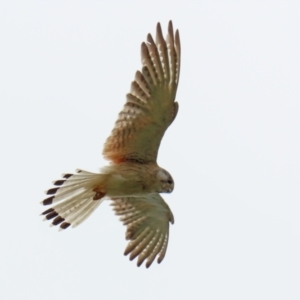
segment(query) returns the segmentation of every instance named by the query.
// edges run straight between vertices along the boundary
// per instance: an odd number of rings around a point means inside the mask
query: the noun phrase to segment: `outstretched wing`
[[[124,255],[130,254],[130,261],[137,257],[138,257],[137,264],[139,266],[147,259],[146,267],[149,267],[158,255],[158,264],[162,261],[166,253],[169,235],[169,222],[174,223],[174,217],[169,207],[160,195],[156,193],[141,197],[129,197],[115,198],[111,199],[113,208],[116,214],[122,217],[119,219],[127,226],[126,239],[130,241],[124,253]]]
[[[104,146],[103,153],[104,157],[115,162],[130,161],[145,162],[155,162],[157,157],[158,149],[162,138],[166,130],[175,118],[178,110],[178,103],[174,101],[179,80],[180,62],[180,42],[178,29],[174,36],[172,23],[170,20],[166,40],[163,37],[161,27],[159,23],[157,25],[155,42],[149,33],[147,37],[147,43],[143,42],[141,46],[142,70],[136,72],[135,79],[131,85],[131,91],[127,96],[127,100],[116,122],[111,134],[108,138]]]

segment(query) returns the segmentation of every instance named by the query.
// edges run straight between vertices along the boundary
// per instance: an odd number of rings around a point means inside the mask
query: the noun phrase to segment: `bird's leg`
[[[105,192],[104,192],[98,187],[97,187],[92,190],[96,193],[95,194],[93,198],[93,200],[98,200],[102,199],[105,195]]]

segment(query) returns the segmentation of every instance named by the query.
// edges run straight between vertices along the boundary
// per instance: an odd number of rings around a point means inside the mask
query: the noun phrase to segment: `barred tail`
[[[53,195],[40,202],[44,205],[52,205],[52,207],[43,212],[42,215],[45,215],[45,220],[49,220],[54,219],[52,225],[60,225],[60,229],[65,229],[72,225],[72,227],[76,227],[92,214],[92,213],[100,204],[104,198],[95,198],[95,193],[94,188],[105,181],[105,174],[98,174],[76,169],[76,174],[62,174],[63,179],[57,180],[52,183],[57,186],[46,191],[46,195]]]

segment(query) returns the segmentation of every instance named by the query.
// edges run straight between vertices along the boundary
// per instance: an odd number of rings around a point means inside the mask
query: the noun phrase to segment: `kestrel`
[[[157,256],[158,264],[162,261],[166,252],[169,235],[169,222],[174,224],[174,217],[169,207],[159,194],[173,192],[174,182],[170,174],[156,163],[159,146],[166,130],[174,120],[178,111],[178,104],[175,99],[179,79],[180,65],[180,42],[178,29],[174,34],[171,20],[168,25],[168,31],[166,39],[163,38],[161,27],[159,23],[157,25],[155,42],[150,33],[147,37],[147,41],[141,44],[142,71],[137,71],[125,104],[119,115],[114,127],[104,146],[103,155],[111,163],[101,169],[99,173],[93,173],[81,170],[77,170],[75,174],[63,174],[61,179],[54,181],[54,187],[45,192],[49,197],[42,201],[42,205],[52,205],[52,207],[43,212],[46,220],[52,219],[52,225],[59,225],[62,230],[70,226],[75,227],[88,218],[104,199],[111,200],[111,204],[116,214],[127,228],[126,237],[129,242],[124,254],[130,254],[130,261],[137,257],[137,265],[140,266],[145,260],[147,269]]]

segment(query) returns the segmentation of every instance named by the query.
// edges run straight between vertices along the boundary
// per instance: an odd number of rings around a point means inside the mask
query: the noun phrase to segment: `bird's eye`
[[[172,180],[169,179],[167,182],[168,184],[172,184],[173,183]]]

